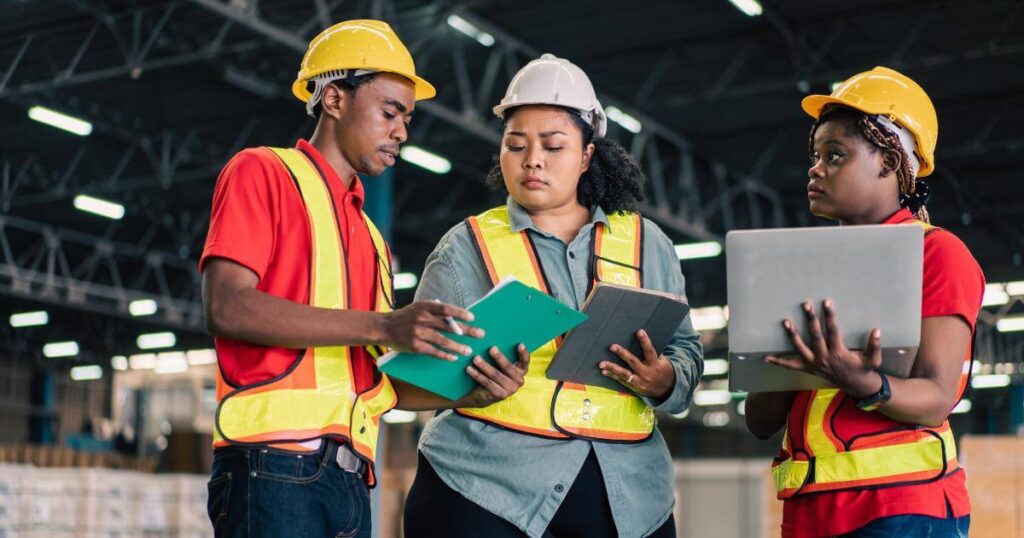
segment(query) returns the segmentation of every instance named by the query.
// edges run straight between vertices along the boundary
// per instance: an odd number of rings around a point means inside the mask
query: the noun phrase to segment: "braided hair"
[[[588,169],[581,175],[577,187],[577,201],[585,207],[599,206],[607,213],[636,211],[637,202],[645,200],[644,186],[646,178],[638,163],[620,143],[605,137],[595,137],[594,129],[577,111],[564,107],[557,107],[563,110],[582,134],[584,148],[591,143],[596,147]],[[498,158],[495,155],[493,165],[487,176],[486,181],[489,186],[497,190],[504,189],[504,180]],[[502,128],[504,128],[519,107],[510,109],[504,116]]]
[[[925,205],[930,197],[929,186],[923,181],[917,180],[909,159],[897,135],[874,119],[869,115],[846,106],[831,104],[824,107],[818,119],[811,128],[808,144],[809,151],[813,153],[813,142],[816,131],[823,124],[829,121],[838,121],[851,132],[859,133],[872,147],[876,151],[892,151],[900,156],[900,165],[895,171],[898,183],[901,207],[907,208],[919,220],[929,223],[930,217]]]

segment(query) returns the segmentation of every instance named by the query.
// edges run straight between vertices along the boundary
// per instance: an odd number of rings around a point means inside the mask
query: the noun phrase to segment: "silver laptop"
[[[763,392],[824,388],[832,386],[822,378],[764,363],[765,354],[793,355],[794,350],[780,322],[785,318],[791,319],[802,335],[807,338],[807,323],[800,305],[807,300],[814,304],[822,322],[821,301],[832,298],[846,347],[863,350],[871,330],[880,327],[883,350],[882,372],[905,378],[909,375],[920,339],[923,256],[923,229],[917,225],[904,225],[847,226],[738,231],[728,233],[726,239],[728,296],[729,386],[732,391]]]

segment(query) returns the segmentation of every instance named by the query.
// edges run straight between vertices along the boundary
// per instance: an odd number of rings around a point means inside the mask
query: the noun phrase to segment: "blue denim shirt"
[[[608,499],[619,536],[640,538],[653,532],[668,519],[674,506],[673,467],[665,441],[656,428],[651,439],[639,444],[616,444],[577,439],[569,440],[547,439],[506,430],[456,414],[449,409],[427,423],[418,447],[444,482],[470,500],[535,537],[542,536],[591,450],[596,454],[608,493]],[[555,299],[578,309],[583,304],[590,279],[590,244],[595,222],[609,223],[601,208],[593,210],[591,222],[582,227],[570,244],[537,229],[524,209],[510,198],[507,203],[513,231],[530,230]],[[415,299],[421,300],[437,299],[464,308],[486,294],[492,286],[464,224],[460,222],[445,235],[429,257]],[[702,373],[702,346],[688,316],[676,331],[665,353],[674,367],[676,383],[670,395],[662,402],[646,399],[656,410],[679,414],[687,408]],[[644,219],[644,287],[685,296],[684,281],[672,243],[655,224]]]

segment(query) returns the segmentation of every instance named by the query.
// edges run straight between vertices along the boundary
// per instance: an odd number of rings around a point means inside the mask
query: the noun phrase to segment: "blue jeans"
[[[290,536],[315,537],[370,537],[370,499],[366,484],[359,475],[341,469],[334,460],[337,444],[325,441],[320,451],[302,454],[265,448],[229,447],[215,450],[211,476],[208,486],[208,514],[217,537],[273,537]]]
[[[848,534],[844,534],[841,538],[888,538],[892,537],[915,538],[921,537],[940,538],[967,538],[970,521],[970,514],[958,519],[952,516],[942,519],[919,515],[900,515],[880,518]]]

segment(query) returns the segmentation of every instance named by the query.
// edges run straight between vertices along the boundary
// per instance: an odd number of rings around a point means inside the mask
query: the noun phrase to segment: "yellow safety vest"
[[[356,394],[350,359],[350,348],[346,346],[325,346],[300,350],[295,361],[283,374],[271,379],[240,387],[229,385],[218,370],[217,384],[218,406],[216,411],[213,446],[273,444],[277,448],[305,450],[299,443],[325,437],[344,438],[355,452],[371,464],[370,485],[374,484],[372,464],[375,460],[380,417],[396,405],[397,396],[388,377],[382,374],[376,385],[362,393]],[[296,149],[264,148],[274,154],[288,170],[305,205],[312,239],[309,305],[322,308],[349,309],[347,273],[348,269],[330,189],[324,176],[305,154]],[[385,241],[370,219],[364,215],[376,252],[378,274],[375,307],[378,312],[391,312],[393,292],[389,255]],[[379,356],[379,349],[370,349],[372,355]]]
[[[518,432],[559,439],[579,438],[630,443],[642,442],[651,436],[655,423],[654,410],[640,397],[603,388],[550,380],[545,373],[561,342],[560,338],[551,341],[532,353],[524,385],[511,397],[486,407],[456,409],[459,414]],[[528,285],[550,294],[550,289],[528,231],[512,232],[506,206],[489,210],[466,221],[493,285],[510,274]],[[641,288],[642,219],[637,213],[609,215],[610,227],[596,223],[592,240],[594,280]]]
[[[908,485],[935,481],[959,470],[953,434],[947,420],[936,429],[898,422],[878,413],[861,411],[851,398],[837,388],[799,392],[790,410],[780,455],[772,463],[772,474],[779,500],[815,493],[897,485]],[[961,377],[958,396],[962,396],[969,373],[968,367]],[[916,223],[925,229],[926,235],[937,228],[916,219],[906,223]],[[844,426],[861,433],[844,437],[836,426]]]

